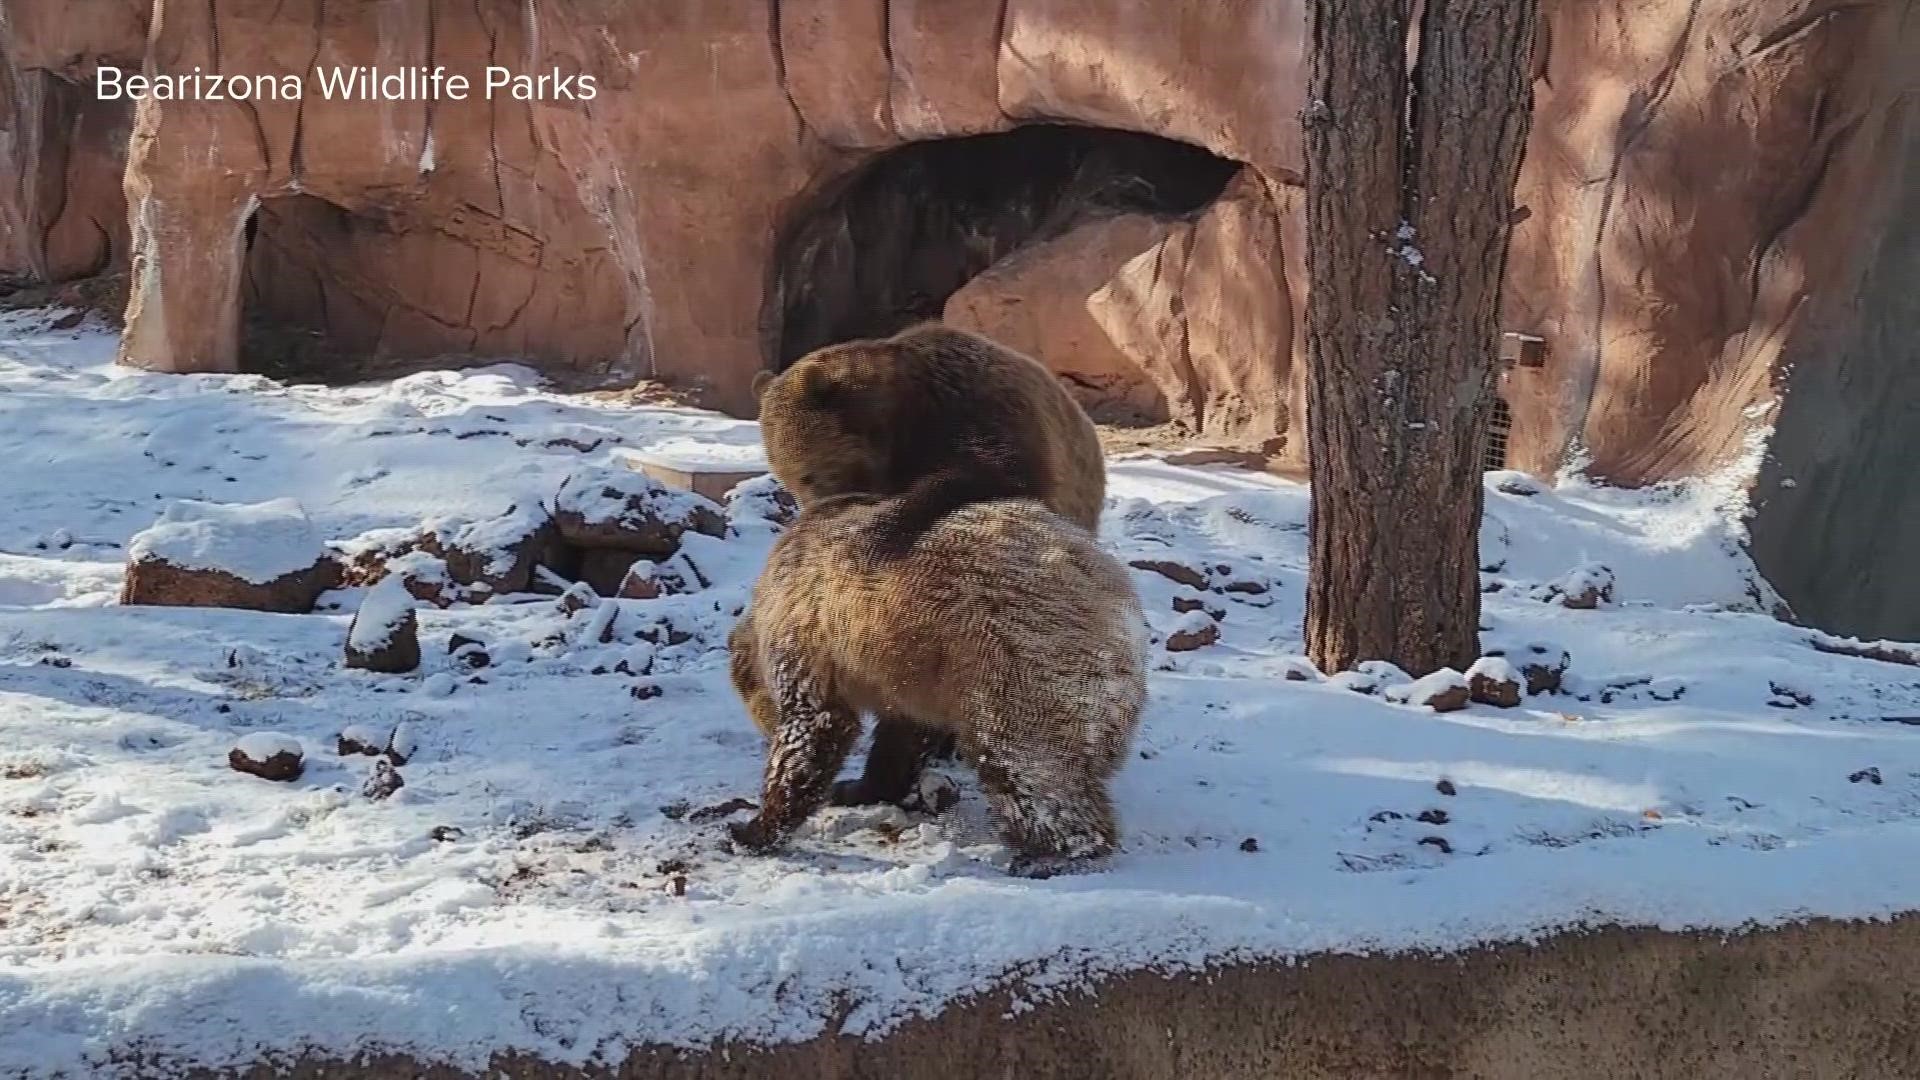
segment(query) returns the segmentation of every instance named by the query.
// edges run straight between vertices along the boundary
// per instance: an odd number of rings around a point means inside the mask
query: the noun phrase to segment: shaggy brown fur
[[[772,471],[803,507],[826,497],[855,493],[914,496],[895,502],[875,524],[882,554],[900,555],[942,515],[960,506],[996,498],[1032,497],[1096,535],[1105,494],[1104,461],[1095,426],[1043,364],[986,338],[936,324],[923,324],[885,339],[853,341],[815,350],[777,377],[767,374],[757,381],[763,437]],[[881,714],[861,778],[835,786],[835,803],[899,802],[906,797],[928,759],[951,751],[952,742],[906,716]],[[752,648],[751,614],[743,614],[732,639],[735,653]],[[771,706],[742,689],[743,700],[764,732]]]
[[[759,814],[733,830],[736,843],[755,851],[778,847],[829,795],[833,779],[858,736],[861,712],[913,717],[928,728],[953,735],[979,770],[983,789],[1023,872],[1050,872],[1061,864],[1102,857],[1115,848],[1116,827],[1105,784],[1124,762],[1145,699],[1145,623],[1127,571],[1079,528],[1032,500],[998,500],[961,506],[930,525],[904,553],[875,542],[877,525],[903,497],[842,496],[816,503],[778,540],[754,592],[751,648],[733,661],[736,680],[745,679],[756,721],[773,728]]]

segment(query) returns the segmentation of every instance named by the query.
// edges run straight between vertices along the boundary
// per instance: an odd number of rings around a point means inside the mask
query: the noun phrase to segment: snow
[[[253,584],[267,584],[288,575],[310,570],[326,553],[299,503],[291,498],[278,498],[255,504],[223,504],[190,499],[173,502],[154,525],[133,536],[127,548],[130,559],[158,560],[183,569],[220,570]]]
[[[293,737],[270,732],[252,732],[240,738],[233,747],[243,755],[254,762],[264,762],[283,753],[297,757],[302,755],[301,743]]]
[[[1496,683],[1511,683],[1525,685],[1525,678],[1515,666],[1504,656],[1482,656],[1468,670],[1465,676],[1469,679],[1477,676]]]
[[[1442,668],[1411,682],[1390,688],[1384,696],[1390,701],[1419,706],[1428,706],[1437,698],[1450,691],[1465,689],[1469,686],[1467,676],[1451,668]]]
[[[1600,923],[1729,929],[1807,917],[1885,917],[1920,905],[1920,726],[1915,668],[1817,650],[1822,637],[1770,618],[1771,592],[1742,555],[1738,477],[1622,492],[1568,477],[1525,496],[1486,488],[1484,646],[1522,660],[1533,642],[1571,653],[1565,693],[1441,714],[1378,693],[1414,680],[1370,664],[1371,696],[1319,677],[1303,659],[1307,491],[1278,477],[1135,457],[1113,460],[1103,542],[1123,560],[1160,559],[1267,586],[1265,593],[1195,591],[1148,570],[1132,574],[1159,640],[1181,623],[1176,597],[1223,611],[1219,642],[1188,652],[1150,651],[1150,701],[1135,755],[1114,782],[1123,849],[1107,871],[1038,881],[1010,878],[969,771],[953,767],[962,800],[948,812],[822,811],[784,855],[735,857],[719,844],[731,799],[755,798],[765,749],[728,685],[723,642],[776,530],[770,487],[757,480],[728,510],[733,536],[688,545],[706,587],[567,613],[551,600],[419,608],[423,666],[407,676],[341,671],[342,645],[358,595],[314,616],[113,605],[127,544],[171,503],[299,503],[324,541],[550,506],[563,479],[583,468],[647,482],[611,459],[619,448],[755,442],[753,425],[696,410],[629,407],[546,392],[525,368],[501,366],[340,388],[284,385],[255,376],[166,376],[115,369],[109,334],[42,334],[33,315],[0,317],[0,447],[9,461],[0,526],[0,1076],[167,1076],[187,1068],[394,1050],[471,1069],[506,1051],[574,1064],[613,1061],[641,1043],[780,1042],[837,1030],[867,1038],[1015,977],[1029,998],[1110,972],[1340,952],[1460,948]],[[240,782],[225,757],[239,739],[294,739],[307,750],[305,775],[280,785]],[[409,745],[403,786],[382,801],[361,793],[379,758],[336,754],[334,735],[351,724]],[[1572,610],[1531,595],[1592,563],[1612,570],[1613,603]],[[482,642],[491,663],[476,670],[446,648],[454,633]]]

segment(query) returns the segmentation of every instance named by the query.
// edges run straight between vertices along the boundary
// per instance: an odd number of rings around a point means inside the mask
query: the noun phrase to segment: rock
[[[516,503],[500,516],[452,526],[436,523],[432,527],[449,571],[456,581],[494,596],[528,591],[535,566],[555,558],[559,532],[555,522],[535,499]]]
[[[1518,706],[1521,702],[1523,677],[1506,658],[1497,656],[1486,656],[1475,662],[1468,670],[1467,678],[1472,700],[1482,704],[1505,708]]]
[[[1457,790],[1456,786],[1450,779],[1442,778],[1435,785],[1437,792],[1442,795],[1451,797],[1457,795]]]
[[[1525,473],[1511,470],[1499,470],[1488,474],[1488,478],[1498,492],[1519,497],[1532,497],[1545,493],[1546,489],[1537,479]]]
[[[483,641],[455,633],[449,639],[449,653],[455,661],[470,670],[477,670],[490,666],[492,657]]]
[[[1203,612],[1217,622],[1225,619],[1225,611],[1221,609],[1208,607],[1204,601],[1198,598],[1176,596],[1172,598],[1171,605],[1173,611],[1180,614],[1185,614],[1193,612]]]
[[[790,524],[798,514],[797,500],[770,473],[738,483],[725,497],[724,503],[730,520],[753,519],[770,522],[779,526]]]
[[[1251,837],[1247,837],[1240,842],[1239,850],[1246,853],[1256,853],[1260,850],[1257,838]]]
[[[576,471],[564,481],[555,499],[554,519],[562,539],[585,549],[608,549],[661,559],[675,554],[682,534],[691,531],[717,537],[725,536],[726,522],[715,503],[690,493],[673,491],[644,474],[621,468],[595,467]]]
[[[561,614],[570,616],[584,610],[595,608],[602,602],[597,590],[590,584],[585,582],[577,582],[566,589],[555,603],[555,607]]]
[[[1428,707],[1437,712],[1457,711],[1466,708],[1470,699],[1469,682],[1466,676],[1451,668],[1442,668],[1409,683],[1389,688],[1382,695],[1387,701]]]
[[[1517,665],[1526,682],[1528,696],[1559,692],[1563,684],[1563,677],[1570,665],[1570,654],[1565,650],[1542,644],[1532,644],[1518,654]]]
[[[659,566],[650,560],[639,560],[630,565],[621,580],[616,595],[622,599],[648,600],[657,598],[664,593],[663,580],[658,572]]]
[[[1612,571],[1604,565],[1595,563],[1578,568],[1563,578],[1547,587],[1549,595],[1557,598],[1560,605],[1572,609],[1590,610],[1613,600],[1615,580]]]
[[[385,753],[387,760],[396,766],[404,766],[413,758],[417,751],[417,739],[410,724],[403,723],[396,725],[388,741]]]
[[[536,565],[558,559],[558,532],[547,512],[536,501],[528,500],[512,505],[503,515],[474,521],[431,520],[416,529],[376,529],[338,545],[345,568],[343,583],[349,586],[371,586],[394,572],[411,568],[414,575],[432,578],[436,572],[425,559],[439,560],[438,573],[456,588],[441,590],[455,600],[483,599],[528,591]],[[444,606],[429,590],[412,589],[421,600]]]
[[[1386,661],[1369,660],[1360,662],[1354,669],[1336,674],[1328,681],[1333,685],[1362,694],[1370,695],[1413,682],[1410,675],[1396,665]]]
[[[1293,682],[1316,682],[1323,681],[1325,677],[1308,658],[1300,656],[1288,656],[1280,658],[1281,673],[1283,680]]]
[[[339,583],[340,569],[324,547],[298,503],[288,498],[253,504],[224,504],[194,501],[174,502],[154,525],[131,538],[121,603],[131,605],[221,607],[303,614],[310,611],[321,593]]]
[[[375,756],[382,754],[388,746],[391,732],[357,724],[349,726],[337,735],[336,752],[340,757],[356,755]]]
[[[458,841],[464,837],[464,831],[455,826],[445,825],[438,825],[429,830],[429,838],[436,842],[446,843]]]
[[[304,754],[299,741],[291,737],[269,732],[253,732],[239,739],[229,752],[228,763],[232,769],[250,774],[267,780],[284,782],[296,779],[302,774],[304,767]]]
[[[399,578],[388,578],[369,590],[349,627],[344,664],[349,668],[392,674],[408,672],[418,668],[421,658],[417,620],[413,598]]]
[[[1177,583],[1198,590],[1205,590],[1209,588],[1208,578],[1203,572],[1184,565],[1166,560],[1146,559],[1137,559],[1129,562],[1129,567],[1156,573]]]
[[[417,600],[442,608],[448,607],[460,599],[461,594],[445,560],[422,551],[414,551],[390,560],[385,566],[386,574],[398,578],[407,592]]]
[[[1169,652],[1193,651],[1216,643],[1219,637],[1219,625],[1203,613],[1193,612],[1185,615],[1175,622],[1166,639],[1165,646]]]
[[[404,780],[399,772],[385,759],[375,761],[372,770],[364,782],[361,790],[364,796],[375,801],[383,800],[390,797],[404,786]]]

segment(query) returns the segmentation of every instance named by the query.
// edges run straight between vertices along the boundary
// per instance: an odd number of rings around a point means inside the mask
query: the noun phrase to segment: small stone
[[[1441,795],[1451,797],[1457,795],[1457,789],[1454,783],[1448,779],[1442,778],[1436,784],[1436,791]]]
[[[1569,609],[1591,610],[1606,602],[1611,602],[1614,596],[1615,578],[1611,569],[1601,564],[1589,564],[1573,571],[1550,588],[1558,594],[1560,604]]]
[[[231,768],[268,780],[283,782],[297,779],[304,771],[304,754],[298,741],[286,736],[265,732],[255,732],[241,738],[229,752],[228,760]]]
[[[1466,673],[1471,699],[1478,703],[1505,708],[1515,707],[1521,703],[1523,679],[1519,672],[1504,657],[1488,656],[1477,660]]]
[[[1259,845],[1257,839],[1253,837],[1247,837],[1239,844],[1239,850],[1246,853],[1255,853],[1259,851]]]
[[[1175,582],[1196,589],[1204,590],[1209,587],[1206,575],[1202,572],[1181,564],[1165,560],[1139,559],[1128,563],[1132,568],[1154,572]]]
[[[1195,612],[1183,615],[1168,635],[1164,646],[1170,652],[1192,651],[1217,643],[1219,636],[1219,625],[1204,614]]]
[[[1442,826],[1450,823],[1450,815],[1446,810],[1434,808],[1423,811],[1417,816],[1416,820],[1431,825]]]
[[[1883,781],[1880,771],[1877,767],[1869,767],[1850,774],[1849,781],[1853,783],[1867,782],[1873,785],[1881,785]]]
[[[384,752],[389,742],[390,734],[365,725],[350,725],[338,734],[336,742],[336,753],[342,757],[355,755],[376,756]]]
[[[677,874],[671,878],[670,883],[671,893],[676,897],[684,897],[687,891],[688,883],[687,877],[683,874]]]
[[[1263,582],[1248,580],[1231,581],[1223,587],[1223,592],[1250,595],[1263,595],[1267,593],[1270,587]]]
[[[1562,687],[1564,674],[1570,665],[1570,654],[1565,650],[1539,644],[1529,645],[1526,652],[1520,659],[1518,666],[1526,681],[1528,696],[1546,693],[1558,693]]]
[[[570,616],[584,610],[599,606],[600,596],[592,586],[585,581],[572,583],[561,595],[554,605],[560,613]]]
[[[1434,847],[1444,854],[1453,854],[1453,849],[1449,841],[1439,836],[1428,836],[1420,839],[1418,843],[1423,846]]]
[[[743,798],[735,798],[719,804],[693,811],[686,815],[686,820],[696,824],[727,817],[739,811],[757,809],[756,804]]]
[[[418,750],[417,739],[411,725],[403,723],[395,727],[385,747],[385,756],[394,766],[405,766]]]
[[[639,701],[646,701],[658,698],[663,695],[663,690],[658,684],[651,682],[641,682],[630,688],[630,696]]]
[[[399,772],[387,760],[376,760],[370,773],[362,787],[362,794],[367,798],[378,801],[388,798],[404,786],[404,780]]]
[[[429,830],[429,838],[434,841],[443,843],[458,841],[464,837],[464,832],[459,827],[448,825],[438,825]]]
[[[659,598],[664,592],[662,577],[658,574],[658,563],[643,559],[632,562],[624,573],[616,594],[621,599],[647,600]]]

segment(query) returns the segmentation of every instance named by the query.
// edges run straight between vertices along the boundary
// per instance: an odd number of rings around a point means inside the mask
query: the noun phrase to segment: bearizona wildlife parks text
[[[311,79],[323,99],[381,101],[467,100],[477,91],[488,101],[498,96],[520,101],[591,101],[598,95],[594,78],[587,74],[563,74],[557,67],[538,75],[519,73],[498,65],[485,68],[478,89],[469,76],[437,67],[372,67],[328,67],[312,69]],[[129,74],[116,67],[102,66],[96,70],[96,94],[102,100],[133,99],[223,101],[301,100],[307,93],[309,79],[296,74],[246,75],[204,72],[198,67],[185,74]]]

